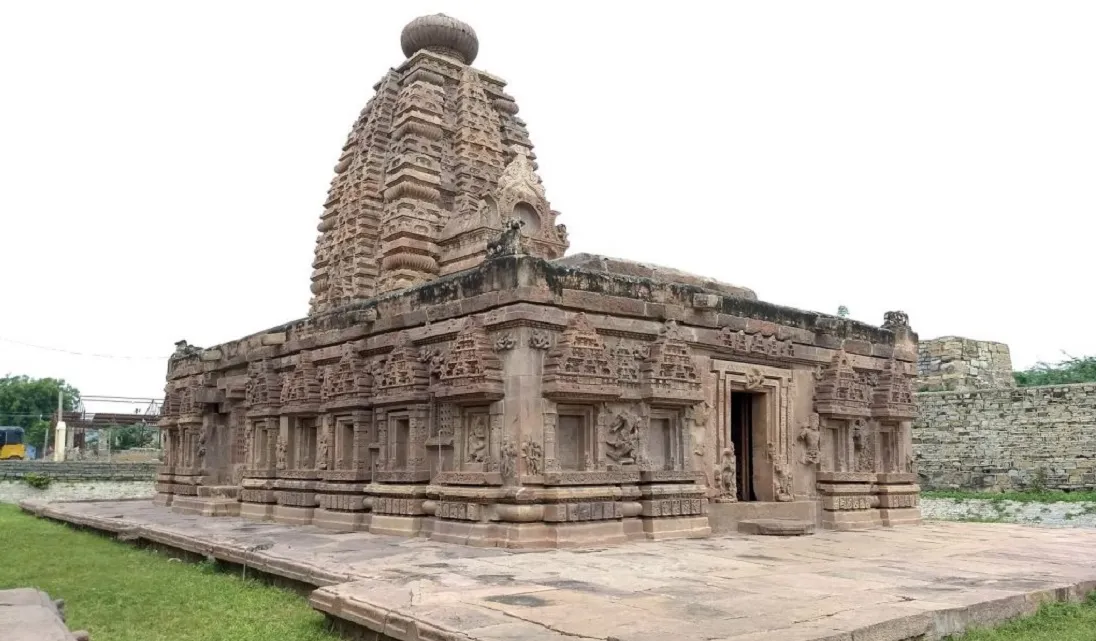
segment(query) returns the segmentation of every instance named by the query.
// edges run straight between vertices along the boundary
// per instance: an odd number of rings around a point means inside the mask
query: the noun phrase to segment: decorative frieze
[[[778,359],[790,358],[794,356],[794,345],[790,339],[777,339],[774,334],[766,334],[759,331],[755,333],[749,333],[743,330],[734,331],[729,327],[723,327],[720,332],[720,342],[727,349],[739,355],[751,357]]]
[[[550,504],[545,506],[544,517],[545,522],[580,522],[623,518],[623,507],[620,502],[610,501],[591,501],[587,502]]]

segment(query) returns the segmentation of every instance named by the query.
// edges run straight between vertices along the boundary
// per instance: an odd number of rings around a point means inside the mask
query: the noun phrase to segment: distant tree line
[[[81,399],[79,390],[60,379],[48,378],[35,379],[24,375],[7,375],[0,379],[0,425],[24,427],[25,433],[25,442],[36,447],[42,447],[46,433],[50,429],[51,419],[57,409],[59,390],[63,392],[63,411],[73,411]]]
[[[1014,371],[1013,375],[1017,385],[1022,387],[1096,382],[1096,356],[1074,357],[1067,355],[1066,359],[1057,363],[1038,362],[1035,366],[1026,370]]]

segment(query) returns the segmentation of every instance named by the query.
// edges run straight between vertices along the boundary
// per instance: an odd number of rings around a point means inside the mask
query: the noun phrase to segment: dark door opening
[[[731,441],[734,446],[736,465],[737,489],[737,497],[739,501],[757,501],[752,482],[753,478],[752,452],[753,448],[754,395],[747,392],[731,392]]]

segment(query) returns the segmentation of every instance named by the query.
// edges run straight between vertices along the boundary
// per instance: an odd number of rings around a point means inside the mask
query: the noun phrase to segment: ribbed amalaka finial
[[[424,49],[456,58],[466,64],[472,64],[478,53],[478,41],[475,31],[470,25],[440,13],[416,18],[405,26],[401,35],[401,46],[405,56],[410,57],[418,51]]]

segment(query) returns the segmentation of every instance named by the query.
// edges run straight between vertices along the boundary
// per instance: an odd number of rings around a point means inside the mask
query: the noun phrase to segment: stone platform
[[[260,523],[232,517],[212,518],[180,515],[146,501],[23,504],[24,509],[48,517],[217,558],[314,585],[311,605],[336,619],[352,622],[398,641],[431,640],[535,641],[564,639],[790,641],[929,641],[961,630],[973,623],[987,624],[1033,611],[1042,600],[1077,598],[1096,587],[1096,532],[999,524],[942,523],[851,532],[821,531],[809,537],[779,538],[730,534],[707,539],[634,543],[594,549],[521,552],[444,544],[421,538],[402,538],[363,533],[332,533],[315,527]]]

